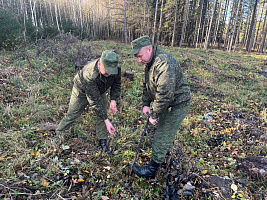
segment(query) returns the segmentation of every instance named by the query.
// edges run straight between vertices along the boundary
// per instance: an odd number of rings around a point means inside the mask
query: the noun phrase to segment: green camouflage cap
[[[136,39],[131,42],[132,49],[128,55],[134,55],[138,53],[141,49],[142,48],[146,46],[151,45],[151,42],[149,36],[145,35],[145,36],[140,37]]]
[[[120,67],[119,63],[118,62],[118,55],[113,51],[109,50],[105,50],[104,52],[103,50],[100,60],[101,62],[104,66],[106,73],[111,74],[109,75],[114,75],[118,74],[118,67]]]

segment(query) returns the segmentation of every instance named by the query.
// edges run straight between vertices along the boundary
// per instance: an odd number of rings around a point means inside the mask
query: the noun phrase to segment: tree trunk
[[[221,9],[222,5],[221,7],[222,3],[221,0],[219,0],[219,6],[218,10],[219,14],[216,21],[216,25],[213,36],[212,45],[215,45],[216,44],[217,36],[219,28],[221,16],[222,11],[221,13]]]
[[[199,20],[197,29],[196,38],[195,43],[194,41],[195,45],[195,48],[197,48],[198,44],[199,37],[199,33],[201,28],[202,15],[203,9],[204,0],[202,0],[201,5],[201,7],[199,15]]]
[[[267,47],[267,43],[266,41],[263,53],[265,54],[265,52]],[[267,30],[266,29],[266,31],[267,31]],[[265,33],[266,35],[266,32]]]
[[[249,4],[247,17],[246,20],[246,25],[245,26],[243,35],[241,43],[241,47],[240,48],[242,49],[244,44],[246,43],[246,38],[249,30],[249,26],[250,12],[251,4],[251,0],[250,0]]]
[[[242,14],[244,10],[244,2],[243,0],[242,5],[241,12],[238,29],[235,40],[235,42],[234,46],[233,51],[235,51],[237,44],[238,46],[240,36],[240,32],[243,21]]]
[[[32,6],[32,1],[30,0],[30,6],[31,12],[32,22],[33,26],[37,27],[36,18],[35,20],[34,13],[36,0],[34,2]]]
[[[266,23],[267,17],[267,7],[266,10],[264,22],[263,30],[262,31],[263,35],[261,41],[260,48],[259,52],[262,53],[263,53],[264,44],[266,39],[267,27],[267,21]],[[264,27],[265,25],[265,29]]]
[[[127,29],[127,25],[126,10],[126,5],[124,4],[126,4],[125,0],[123,0],[123,5],[124,19],[124,30],[125,44],[128,44]]]
[[[174,26],[173,30],[172,39],[171,45],[173,48],[174,44],[176,31],[177,17],[179,6],[179,0],[177,0],[176,3],[175,17],[174,22]]]
[[[236,32],[235,29],[236,31],[236,26],[238,18],[238,16],[240,5],[241,0],[238,0],[237,11],[236,12],[236,16],[234,22],[233,30],[230,43],[229,46],[229,52],[231,52],[233,40],[234,40],[235,32]]]
[[[224,31],[226,18],[227,12],[229,5],[229,0],[226,0],[223,12],[222,23],[221,22],[219,26],[220,32],[220,34],[218,44],[218,49],[221,49],[221,45],[223,32]]]
[[[158,45],[160,37],[160,35],[162,27],[162,20],[163,10],[163,6],[164,0],[162,0],[161,5],[161,7],[160,20],[159,24],[157,38],[156,45]]]
[[[216,5],[216,0],[214,0],[214,5],[213,5],[211,17],[209,26],[208,33],[207,33],[205,42],[204,49],[206,50],[208,46],[211,29],[213,20],[214,13]]]
[[[23,7],[24,5],[22,0],[19,0],[18,9],[18,13],[21,14],[23,13]]]
[[[143,36],[146,32],[147,27],[146,26],[147,22],[146,24],[146,6],[147,2],[145,0],[144,5],[143,11],[144,9],[143,18],[142,30],[142,34]]]
[[[230,30],[231,23],[233,10],[234,10],[234,0],[233,3],[229,6],[233,7],[229,9],[231,13],[230,14],[230,18],[229,16],[227,31],[224,42],[224,49],[223,50],[225,51],[227,46],[228,38]]]
[[[44,4],[40,3],[39,4],[38,8],[39,6],[39,13],[40,11],[39,18],[39,26],[43,29],[44,28],[43,23],[44,15],[42,5]]]
[[[184,15],[184,20],[182,30],[182,34],[181,35],[179,47],[181,47],[184,39],[185,31],[187,23],[188,14],[189,6],[189,0],[186,0],[186,9]]]
[[[264,1],[263,4],[261,14],[259,21],[257,30],[256,34],[256,38],[254,42],[253,48],[255,49],[257,44],[258,44],[258,40],[257,42],[258,38],[258,34],[262,20],[261,21],[263,13],[264,9],[263,10],[265,3]]]
[[[205,17],[204,18],[204,24],[202,26],[202,31],[200,41],[200,49],[202,49],[202,45],[204,36],[205,29],[207,22],[207,18]],[[208,8],[208,2],[207,0],[205,7],[206,7],[204,11],[204,17],[207,12]]]
[[[250,33],[248,39],[247,48],[247,52],[249,53],[251,52],[254,39],[255,31],[256,24],[257,18],[257,10],[258,0],[255,1],[255,2],[253,14],[251,25],[250,29]],[[259,6],[260,4],[260,0],[259,1]]]
[[[76,27],[77,25],[77,21],[76,12],[75,5],[76,5],[74,1],[75,0],[72,0],[72,7],[73,11],[71,12],[73,12],[73,16],[72,21],[74,21]]]
[[[58,22],[58,18],[57,9],[56,0],[54,0],[54,1],[55,15],[57,27],[59,34],[60,32],[59,23]]]
[[[148,20],[147,27],[147,34],[149,37],[150,31],[150,5],[147,5],[148,9],[148,18],[147,22]]]
[[[156,30],[157,15],[158,4],[158,0],[156,0],[155,14],[154,21],[153,35],[152,38],[152,45],[154,45],[155,36]]]
[[[82,13],[81,0],[79,0],[79,7],[80,19],[81,33],[82,35],[83,29],[83,17]]]
[[[44,17],[45,22],[44,20],[45,25],[49,24],[48,23],[49,16],[48,18],[49,15],[48,6],[46,1],[44,1],[45,6],[44,4],[45,8],[45,19]]]
[[[96,19],[95,21],[96,16],[95,12],[96,14],[96,0],[94,0],[94,3],[92,7],[93,7],[92,10],[92,34],[91,32],[92,38],[95,38],[96,34],[96,24],[95,26],[96,22]]]
[[[49,0],[49,6],[51,18],[52,25],[54,25],[54,21],[52,11],[51,2]],[[49,25],[49,24],[48,23],[48,25]]]
[[[60,6],[58,10],[59,22],[59,28],[62,29],[62,18],[61,9],[59,9],[63,7],[64,6]]]

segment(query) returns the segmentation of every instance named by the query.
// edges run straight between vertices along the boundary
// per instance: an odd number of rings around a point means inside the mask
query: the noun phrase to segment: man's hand
[[[111,123],[107,118],[104,122],[105,122],[107,129],[110,134],[114,134],[115,133],[115,129]]]
[[[152,125],[156,125],[157,123],[157,119],[152,119],[150,116],[149,120]]]
[[[116,102],[115,100],[111,100],[110,104],[110,108],[114,115],[115,114],[116,114],[117,111]]]
[[[151,114],[151,112],[150,107],[146,106],[145,107],[144,105],[143,110],[142,112],[147,116]]]

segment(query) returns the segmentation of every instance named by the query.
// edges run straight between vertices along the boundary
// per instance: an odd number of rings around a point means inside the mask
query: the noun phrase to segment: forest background
[[[21,29],[28,40],[33,41],[43,38],[52,37],[58,34],[63,33],[70,32],[82,39],[94,40],[99,39],[114,39],[127,43],[141,35],[150,35],[152,40],[153,44],[157,44],[180,47],[185,46],[199,48],[217,48],[229,51],[234,51],[237,47],[241,48],[245,48],[247,52],[256,51],[262,53],[266,51],[267,15],[267,9],[266,0],[175,0],[137,0],[133,1],[117,0],[19,0],[1,0],[1,34],[0,47],[10,48],[20,39]]]
[[[267,3],[262,0],[216,0],[212,1],[202,0],[139,0],[118,1],[106,0],[0,0],[0,171],[0,199],[14,199],[211,199],[266,199],[267,181],[267,106],[266,89],[267,61],[266,57]],[[190,111],[177,134],[173,149],[159,169],[155,180],[147,180],[130,175],[130,164],[133,160],[146,119],[141,112],[141,102],[143,79],[143,66],[136,63],[135,58],[127,55],[130,50],[130,41],[142,35],[149,35],[153,43],[173,55],[180,62],[191,88],[192,100]],[[102,50],[112,49],[118,54],[123,73],[121,99],[118,105],[118,115],[108,115],[116,129],[116,135],[108,140],[115,155],[111,158],[105,155],[97,146],[97,139],[95,135],[95,113],[88,107],[71,129],[72,136],[61,146],[53,146],[51,142],[55,135],[54,129],[67,111],[75,73],[87,62],[100,57]],[[150,125],[136,162],[144,166],[150,158],[154,127]]]

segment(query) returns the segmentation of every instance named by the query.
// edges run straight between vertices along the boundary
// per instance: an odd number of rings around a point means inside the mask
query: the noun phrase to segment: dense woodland
[[[248,52],[255,51],[265,54],[267,44],[266,40],[267,24],[267,5],[266,0],[158,0],[67,0],[1,0],[0,4],[1,28],[0,46],[6,48],[10,48],[17,44],[17,43],[30,40],[34,41],[42,38],[53,37],[61,33],[70,32],[78,36],[82,39],[94,40],[103,39],[112,39],[121,41],[127,43],[141,35],[148,34],[151,38],[153,43],[159,45],[177,46],[181,47],[183,46],[206,49],[211,48],[218,48],[229,52],[234,51],[238,48],[244,49]]]

